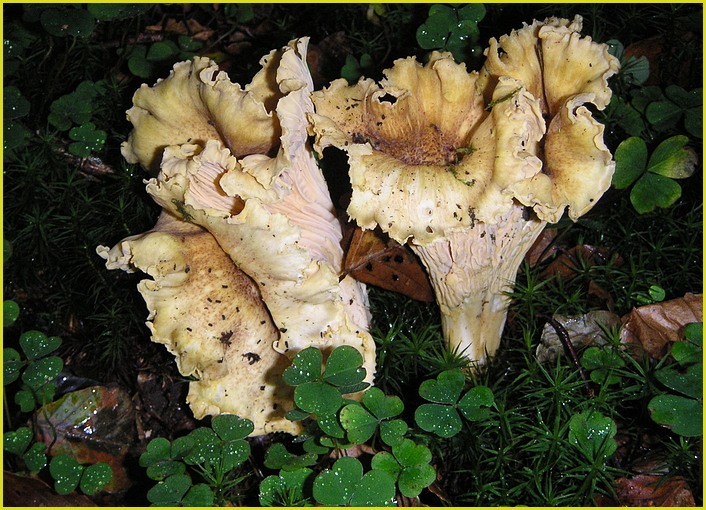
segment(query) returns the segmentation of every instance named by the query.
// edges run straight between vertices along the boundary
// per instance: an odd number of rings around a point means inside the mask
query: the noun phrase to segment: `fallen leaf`
[[[608,329],[621,323],[619,316],[609,311],[598,310],[581,315],[568,316],[558,315],[553,316],[566,330],[573,346],[577,348],[590,345],[602,345],[606,343],[602,336],[603,332],[602,326]],[[548,322],[544,327],[539,345],[536,351],[537,361],[542,362],[555,360],[560,355],[564,353],[564,347],[555,330]]]
[[[661,475],[638,474],[630,478],[620,478],[614,481],[617,486],[615,491],[619,501],[615,501],[607,496],[598,496],[595,503],[599,506],[660,507],[691,507],[695,506],[693,495],[684,478],[680,476],[668,477]]]
[[[307,54],[307,62],[311,71],[312,79],[316,89],[328,84],[334,78],[340,76],[340,72],[341,68],[345,62],[347,51],[345,47],[345,32],[340,31],[332,34],[323,39],[317,44],[310,44]]]
[[[606,309],[610,311],[614,311],[614,299],[611,294],[602,288],[592,280],[589,283],[586,298],[587,296],[587,302],[590,307],[595,308]]]
[[[703,295],[688,293],[683,297],[664,302],[642,306],[634,309],[622,318],[623,324],[620,336],[622,343],[641,346],[652,358],[661,359],[668,353],[671,344],[682,339],[684,326],[703,321]]]
[[[537,264],[547,259],[557,251],[557,248],[554,242],[557,236],[557,229],[553,228],[545,228],[530,248],[530,249],[525,256],[525,260],[529,263],[530,267],[534,267]]]
[[[62,453],[75,457],[81,464],[108,462],[113,470],[113,480],[103,489],[108,493],[117,493],[125,491],[132,485],[124,461],[129,449],[137,440],[137,432],[135,422],[135,410],[129,395],[123,389],[97,386],[68,393],[56,401],[46,405],[37,411],[35,418],[37,426],[37,440],[49,445],[57,437],[51,449],[52,456]]]
[[[540,281],[553,277],[558,274],[562,280],[568,280],[578,275],[577,269],[588,266],[606,265],[610,264],[614,267],[619,267],[624,263],[623,258],[608,249],[587,245],[578,245],[560,254],[539,276]]]
[[[166,24],[163,29],[164,31],[168,32],[172,32],[176,33],[180,35],[188,35],[188,30],[185,23],[182,21],[177,21],[171,18],[167,20]]]
[[[680,85],[683,87],[688,87],[690,73],[692,72],[693,58],[683,59],[679,59],[675,54],[670,57],[664,55],[665,52],[675,53],[676,47],[673,42],[666,43],[664,36],[661,35],[634,42],[625,48],[625,58],[634,57],[637,59],[644,56],[648,59],[649,65],[649,77],[643,84],[644,86],[653,85],[658,85],[664,87],[672,83]],[[667,73],[663,72],[664,62],[682,62],[679,67]],[[690,32],[683,32],[680,36],[681,40],[688,43],[694,39],[694,33]]]
[[[3,477],[3,506],[8,507],[72,507],[99,506],[86,496],[75,492],[65,495],[60,495],[45,482],[36,478],[21,476],[4,470]]]
[[[434,301],[434,293],[425,270],[421,263],[407,246],[400,245],[378,229],[374,230],[363,230],[357,227],[354,232],[345,258],[344,271],[350,274],[359,281],[401,293],[413,299],[426,302]]]

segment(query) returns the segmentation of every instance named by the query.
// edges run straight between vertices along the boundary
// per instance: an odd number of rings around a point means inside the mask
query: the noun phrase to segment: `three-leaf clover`
[[[646,119],[659,131],[664,131],[674,128],[683,116],[685,128],[690,135],[700,138],[702,137],[702,101],[703,89],[698,88],[688,92],[677,85],[668,85],[664,91],[664,96],[661,100],[650,103],[645,110]]]
[[[653,397],[648,406],[652,419],[659,424],[669,428],[677,434],[685,436],[698,436],[702,434],[702,421],[703,413],[702,398],[703,376],[702,343],[703,323],[694,323],[686,326],[684,332],[685,340],[674,344],[670,352],[677,364],[656,371],[655,376],[663,385],[680,394],[666,394]]]
[[[619,382],[621,378],[615,372],[616,369],[622,368],[625,364],[619,352],[611,347],[600,347],[592,346],[585,350],[581,358],[580,362],[583,367],[591,371],[589,376],[594,383],[611,385]]]
[[[379,428],[381,439],[387,444],[392,446],[402,441],[402,437],[408,429],[407,423],[400,419],[392,420],[390,419],[402,413],[404,405],[399,397],[393,396],[385,396],[381,389],[373,387],[367,390],[362,396],[362,404],[348,404],[340,411],[340,421],[343,427],[347,432],[349,440],[354,443],[363,443],[372,437]]]
[[[313,487],[313,494],[315,499],[324,506],[393,506],[393,499],[395,495],[395,481],[387,472],[377,469],[373,469],[363,474],[363,466],[357,458],[351,457],[344,457],[337,460],[331,468],[323,471],[316,477]]]
[[[58,129],[62,131],[70,129],[73,124],[81,125],[90,121],[95,108],[93,101],[103,88],[103,82],[94,82],[87,80],[80,83],[74,92],[60,97],[51,104],[48,121]]]
[[[26,367],[21,374],[22,389],[15,394],[15,401],[21,408],[22,412],[30,412],[38,405],[42,405],[52,400],[54,395],[55,384],[49,382],[60,373],[64,363],[59,356],[46,356],[61,345],[61,339],[57,337],[49,337],[38,331],[31,330],[22,334],[19,339],[20,346],[27,359],[22,361],[19,352],[12,348],[5,348],[3,352],[4,362],[4,384],[7,385],[17,380],[20,376],[21,368]]]
[[[424,431],[433,432],[441,437],[448,438],[460,432],[462,425],[458,410],[470,421],[478,421],[486,419],[491,411],[487,408],[492,405],[494,400],[492,392],[489,388],[482,386],[474,387],[458,401],[465,384],[465,376],[461,370],[450,370],[440,373],[436,380],[427,380],[420,385],[419,392],[420,396],[433,403],[420,405],[415,412],[415,421]]]
[[[259,499],[262,506],[303,506],[302,503],[308,503],[308,499],[305,493],[309,487],[308,486],[314,472],[308,468],[303,467],[298,469],[289,471],[284,469],[277,475],[271,475],[267,477],[261,482]]]
[[[436,471],[429,463],[432,458],[431,452],[426,446],[416,443],[410,439],[404,439],[392,448],[392,452],[378,452],[371,461],[371,467],[388,473],[393,479],[397,481],[400,492],[407,497],[416,497],[424,488],[429,486],[436,479]]]
[[[239,466],[247,459],[250,453],[250,446],[244,439],[255,429],[252,421],[233,415],[223,414],[212,418],[211,427],[201,427],[171,442],[164,438],[155,438],[149,444],[139,460],[140,465],[147,468],[147,475],[158,482],[147,494],[148,499],[156,505],[211,506],[215,500],[215,494],[208,484],[197,484],[192,486],[191,478],[187,472],[187,466],[194,466],[205,479],[215,485],[225,479],[225,475]]]
[[[93,152],[101,150],[105,143],[107,136],[105,131],[96,129],[96,127],[93,123],[89,122],[72,128],[69,132],[69,137],[74,141],[69,146],[69,152],[80,157],[88,157]]]
[[[322,417],[332,417],[340,408],[344,402],[342,395],[363,390],[369,385],[362,382],[366,374],[366,370],[362,367],[363,359],[359,351],[353,347],[344,345],[337,348],[331,352],[325,366],[326,370],[322,371],[323,356],[320,350],[314,347],[306,348],[298,353],[290,366],[285,370],[283,375],[285,382],[295,387],[294,401],[298,408],[288,414],[289,419],[301,419],[313,413],[317,416],[320,422]]]
[[[482,48],[477,44],[480,34],[477,24],[485,15],[485,7],[481,4],[469,4],[460,8],[454,5],[435,4],[430,7],[427,20],[418,29],[416,35],[417,41],[422,49],[439,49],[451,52],[458,62],[467,61],[470,57],[479,56]]]
[[[594,410],[589,410],[578,414],[573,415],[569,422],[569,442],[575,446],[592,462],[597,462],[602,463],[606,458],[611,456],[617,448],[617,443],[613,438],[617,432],[617,426],[612,419],[603,415],[599,412]]]
[[[49,464],[50,473],[55,481],[54,487],[57,493],[63,495],[68,494],[73,491],[78,487],[86,494],[94,494],[112,480],[112,468],[105,462],[101,462],[87,466],[80,465],[75,458],[65,454],[60,454],[53,457]]]
[[[14,454],[20,456],[31,473],[35,473],[39,471],[47,464],[46,447],[44,443],[38,442],[31,444],[33,437],[32,431],[26,427],[22,427],[14,431],[5,432],[3,436],[4,442],[4,450]]]
[[[670,207],[681,195],[681,187],[673,180],[686,178],[692,175],[698,161],[696,153],[686,145],[689,139],[685,136],[679,135],[663,140],[648,158],[647,146],[642,138],[632,137],[624,140],[615,151],[616,168],[613,178],[613,185],[618,189],[626,188],[634,183],[630,196],[631,203],[640,214],[650,212],[657,207]]]

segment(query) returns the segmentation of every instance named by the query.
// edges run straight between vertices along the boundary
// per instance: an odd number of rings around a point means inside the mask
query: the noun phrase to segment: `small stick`
[[[580,363],[575,350],[571,342],[567,331],[562,324],[552,317],[540,314],[537,314],[536,317],[544,320],[552,326],[563,345],[565,350],[576,366],[579,372],[579,375],[583,382],[589,396],[594,397],[594,391],[591,387],[588,379]]]

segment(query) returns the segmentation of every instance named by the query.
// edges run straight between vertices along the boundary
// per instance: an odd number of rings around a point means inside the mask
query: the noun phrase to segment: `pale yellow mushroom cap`
[[[402,243],[412,237],[414,244],[425,245],[454,231],[471,228],[478,221],[494,222],[512,206],[513,198],[508,186],[537,174],[542,164],[536,156],[536,147],[544,132],[544,124],[537,103],[520,82],[511,78],[503,78],[494,90],[495,105],[487,110],[476,73],[467,73],[464,65],[455,64],[449,54],[433,53],[429,62],[423,66],[411,58],[396,61],[379,86],[368,79],[350,87],[342,80],[334,81],[330,87],[313,95],[316,111],[312,117],[319,150],[328,145],[333,145],[348,152],[353,193],[348,212],[364,229],[380,225],[392,238]]]
[[[194,375],[199,380],[191,382],[187,399],[196,418],[224,413],[235,414],[253,421],[256,435],[278,430],[299,434],[300,424],[285,419],[286,412],[292,408],[293,388],[282,381],[282,372],[289,364],[288,359],[274,350],[272,346],[279,336],[257,288],[250,278],[237,268],[211,234],[196,225],[182,221],[167,213],[163,213],[153,230],[140,235],[128,237],[111,249],[99,247],[97,251],[104,258],[109,269],[120,269],[130,272],[142,270],[153,278],[139,282],[138,289],[145,300],[149,313],[147,324],[152,332],[152,341],[165,345],[175,357],[179,371],[185,376]]]
[[[516,198],[525,205],[532,206],[539,217],[551,222],[557,222],[567,206],[569,217],[574,220],[589,211],[610,185],[615,164],[603,140],[604,127],[595,120],[585,104],[591,103],[601,111],[610,102],[611,94],[607,79],[619,70],[619,61],[608,53],[607,45],[594,43],[590,37],[581,37],[582,17],[576,16],[573,21],[551,18],[542,22],[536,21],[512,33],[490,41],[480,79],[487,94],[502,77],[509,76],[523,82],[531,94],[539,101],[542,113],[548,120],[548,128],[543,144],[543,168],[540,174],[511,186]]]
[[[150,87],[144,83],[133,97],[134,106],[128,110],[127,115],[134,127],[127,141],[123,143],[122,153],[128,162],[143,164],[153,175],[158,172],[164,148],[168,146],[187,143],[204,144],[208,140],[219,140],[237,156],[242,157],[252,154],[272,154],[279,144],[280,128],[272,113],[275,104],[282,95],[274,77],[282,54],[274,50],[260,61],[262,68],[244,89],[238,84],[232,83],[225,72],[219,71],[217,64],[206,57],[196,57],[191,61],[177,63],[167,78]]]

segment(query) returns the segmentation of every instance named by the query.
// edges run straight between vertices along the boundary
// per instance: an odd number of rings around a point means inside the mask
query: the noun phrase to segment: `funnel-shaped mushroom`
[[[550,20],[528,26],[500,41],[505,53],[499,56],[497,46],[491,46],[491,57],[480,75],[454,63],[450,55],[434,53],[424,67],[411,58],[396,61],[379,85],[368,79],[348,87],[344,80],[334,81],[329,88],[314,94],[316,114],[312,116],[318,151],[329,144],[348,152],[353,195],[347,212],[364,228],[379,226],[399,243],[408,241],[427,267],[443,317],[443,332],[451,346],[479,363],[496,352],[504,325],[508,301],[505,293],[513,283],[522,258],[548,220],[556,222],[567,205],[573,219],[584,213],[609,186],[614,164],[602,141],[602,127],[594,121],[582,103],[591,102],[603,109],[611,94],[604,81],[617,69],[617,62],[601,46],[579,36],[580,21]],[[590,66],[578,57],[582,52],[591,57]],[[568,84],[555,76],[572,76]],[[544,87],[562,85],[556,93]],[[542,114],[550,115],[548,131]]]
[[[347,276],[338,282],[342,269],[341,229],[325,182],[307,140],[308,112],[314,111],[310,97],[313,87],[305,59],[307,39],[300,39],[263,59],[263,69],[243,91],[207,60],[199,59],[190,64],[178,64],[170,77],[151,88],[139,89],[135,99],[136,105],[128,114],[136,126],[123,152],[150,167],[156,152],[162,158],[158,177],[148,182],[147,190],[165,210],[209,230],[226,253],[256,283],[280,334],[274,348],[292,357],[304,347],[316,346],[328,349],[344,343],[358,348],[364,357],[369,383],[374,375],[374,342],[367,330],[369,318],[364,287]],[[187,103],[183,111],[177,100]],[[192,127],[180,126],[182,121]]]
[[[193,375],[199,379],[190,383],[187,399],[196,418],[224,413],[235,414],[253,420],[256,435],[274,431],[301,432],[299,424],[286,419],[285,415],[292,407],[292,388],[282,381],[282,372],[289,364],[288,359],[272,349],[271,345],[279,336],[254,282],[235,266],[210,233],[198,226],[180,220],[163,212],[153,230],[140,235],[128,237],[111,249],[99,247],[97,251],[106,260],[108,269],[122,269],[129,272],[140,270],[154,278],[141,281],[137,286],[149,309],[148,325],[154,342],[165,344],[168,350],[175,355],[179,372],[186,376]]]

